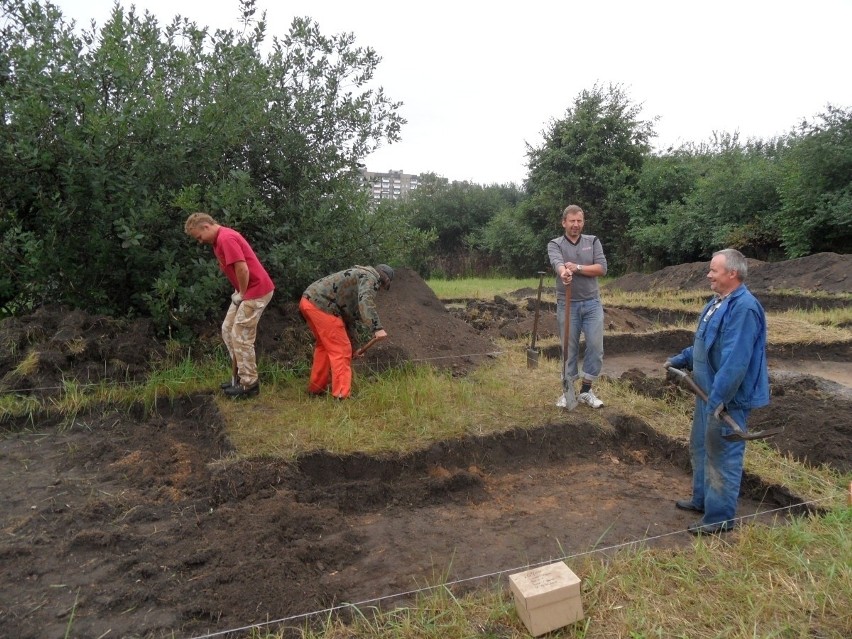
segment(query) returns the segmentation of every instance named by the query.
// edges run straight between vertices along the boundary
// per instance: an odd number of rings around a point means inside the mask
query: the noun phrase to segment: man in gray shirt
[[[566,304],[566,285],[571,284],[570,319],[566,364],[564,372],[566,383],[573,383],[577,378],[581,378],[581,391],[577,399],[593,408],[602,408],[603,402],[592,392],[592,383],[600,375],[603,359],[603,343],[604,315],[597,278],[607,274],[607,263],[601,242],[596,236],[583,234],[584,212],[578,205],[570,205],[562,212],[562,224],[564,234],[548,242],[548,259],[556,275],[557,317],[560,336],[564,335],[564,327]],[[581,331],[586,343],[582,371],[582,375],[578,375],[578,356]],[[565,398],[563,394],[556,406],[564,407]]]

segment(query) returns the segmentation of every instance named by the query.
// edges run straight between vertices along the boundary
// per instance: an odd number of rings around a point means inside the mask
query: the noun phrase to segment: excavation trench
[[[440,443],[406,456],[331,455],[317,451],[288,464],[276,459],[235,459],[212,397],[200,395],[161,406],[155,416],[107,411],[77,418],[71,428],[10,432],[0,443],[0,496],[5,524],[0,550],[4,583],[3,635],[22,638],[62,637],[72,616],[76,636],[195,636],[315,611],[343,602],[357,602],[387,596],[382,605],[401,601],[394,595],[448,580],[469,579],[460,588],[481,585],[473,578],[569,555],[641,540],[653,546],[685,546],[693,540],[682,532],[693,517],[672,507],[672,497],[689,493],[688,455],[683,445],[656,433],[642,421],[606,408],[607,432],[582,420]],[[739,509],[743,516],[801,502],[787,491],[747,476]],[[774,516],[762,515],[759,519],[771,524]]]

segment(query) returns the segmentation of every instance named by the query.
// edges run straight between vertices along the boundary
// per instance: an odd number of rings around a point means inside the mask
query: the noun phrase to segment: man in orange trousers
[[[325,393],[330,388],[333,396],[339,400],[350,397],[352,376],[351,363],[353,355],[352,344],[349,335],[354,334],[357,323],[362,323],[373,331],[374,338],[380,340],[388,336],[382,325],[375,306],[375,296],[379,289],[388,290],[394,275],[393,268],[384,264],[373,266],[356,266],[327,276],[311,284],[304,292],[299,305],[300,310],[316,340],[308,392],[317,395]]]

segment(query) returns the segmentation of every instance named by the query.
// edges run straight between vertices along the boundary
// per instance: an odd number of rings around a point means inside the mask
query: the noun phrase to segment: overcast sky
[[[525,0],[503,3],[474,0],[431,0],[427,2],[359,2],[351,0],[258,0],[258,10],[266,10],[269,36],[285,36],[294,16],[311,16],[325,35],[353,32],[357,45],[374,48],[383,59],[376,78],[391,99],[404,102],[401,113],[406,120],[401,142],[382,148],[365,160],[370,171],[402,170],[408,173],[433,172],[453,180],[467,180],[483,184],[515,182],[520,185],[526,176],[526,144],[540,146],[541,132],[552,119],[561,119],[581,90],[619,83],[648,120],[658,116],[656,148],[708,140],[714,132],[739,132],[741,138],[767,138],[787,132],[799,122],[822,113],[827,105],[852,108],[850,37],[852,0],[772,1],[757,0],[673,1],[651,0]],[[177,13],[209,28],[237,28],[238,0],[140,0],[121,4],[154,13],[165,26]],[[102,25],[114,4],[107,0],[57,0],[65,16],[87,26],[91,19]]]

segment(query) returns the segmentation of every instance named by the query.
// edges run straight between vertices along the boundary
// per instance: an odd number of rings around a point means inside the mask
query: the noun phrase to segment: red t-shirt
[[[218,261],[220,268],[237,292],[239,287],[234,264],[240,261],[244,261],[248,267],[249,275],[249,282],[243,298],[249,300],[262,297],[274,290],[273,282],[248,243],[240,233],[230,228],[221,226],[213,245],[214,253]]]

